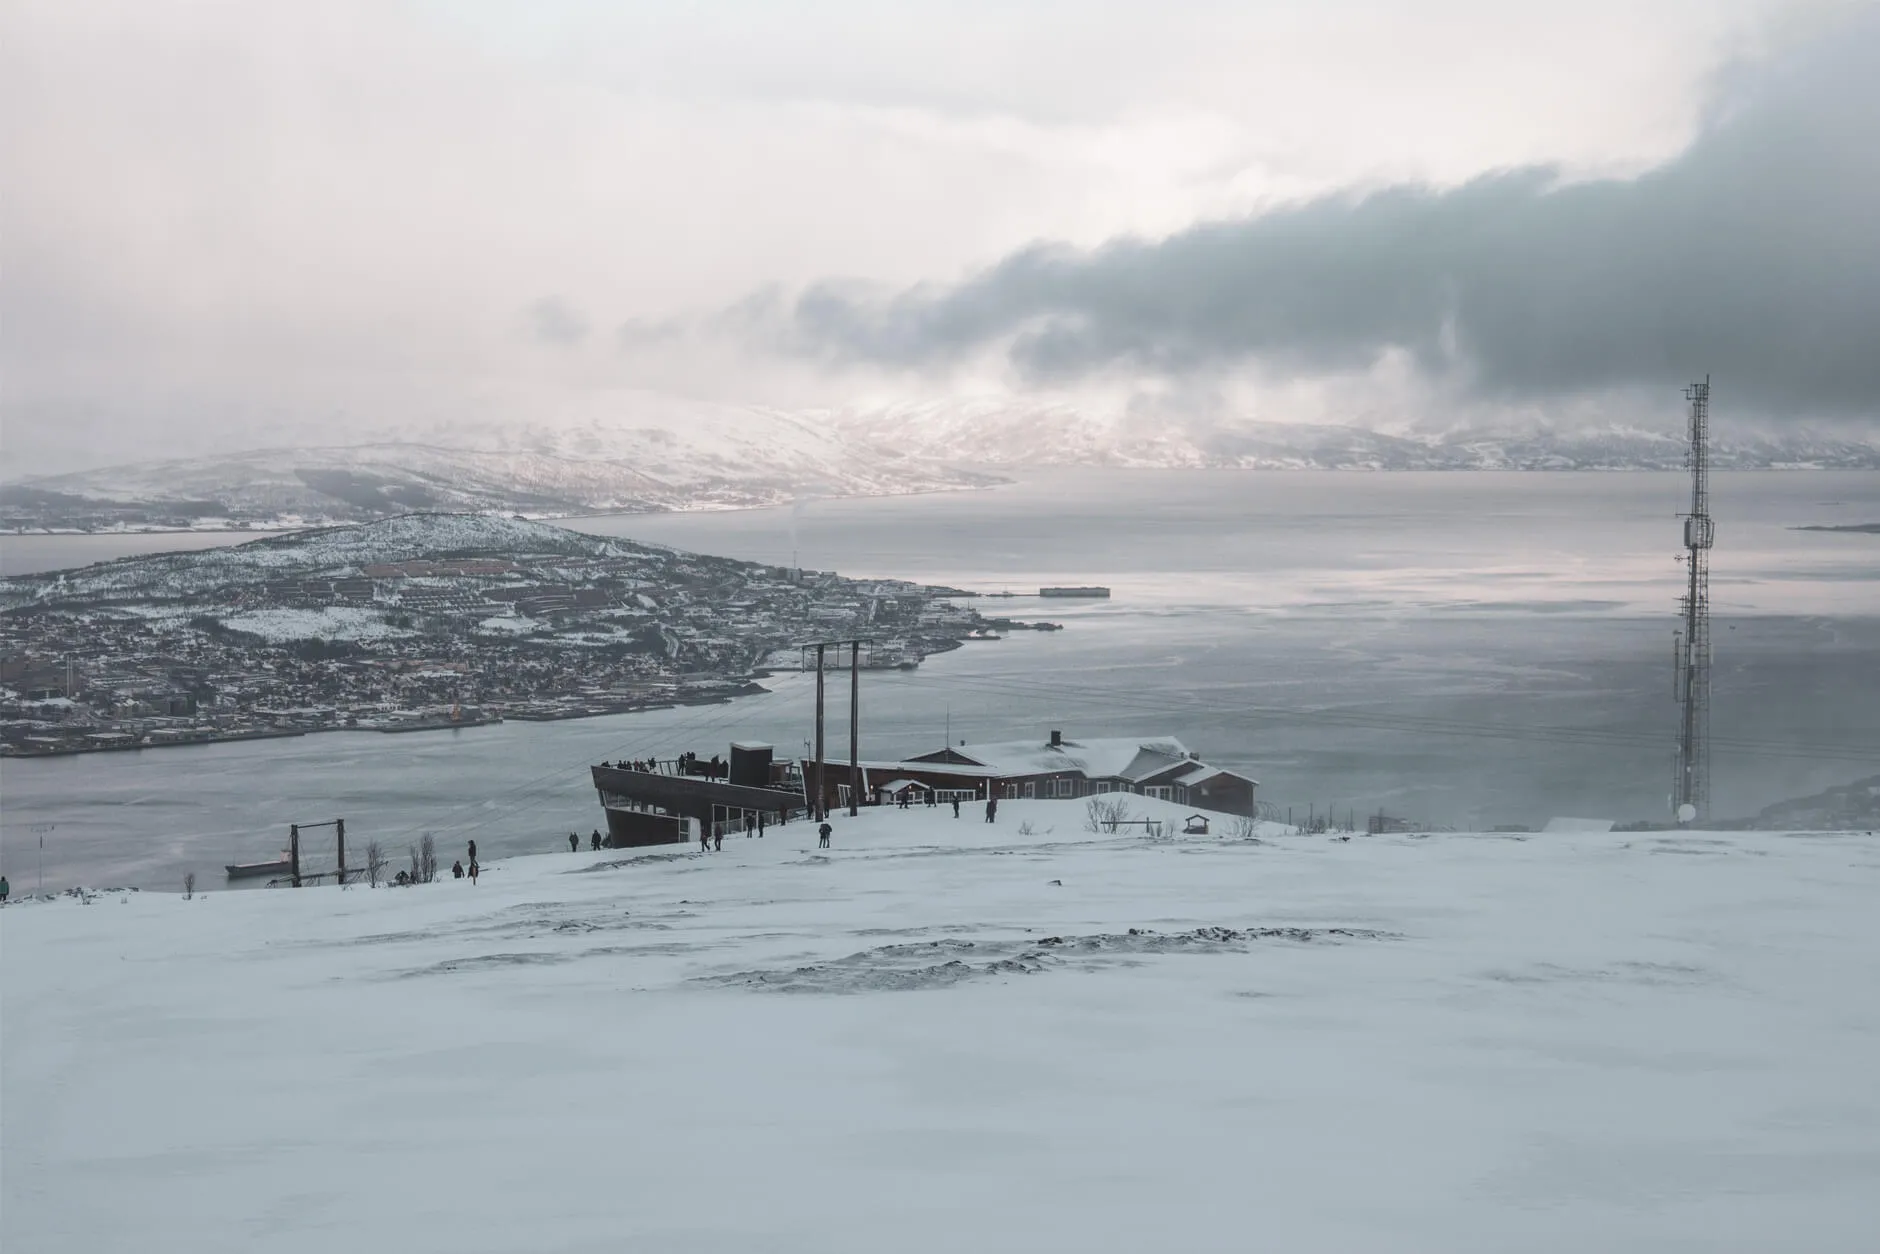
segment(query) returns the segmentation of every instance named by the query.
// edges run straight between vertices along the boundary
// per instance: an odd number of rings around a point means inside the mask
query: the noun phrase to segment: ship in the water
[[[1111,591],[1108,587],[1098,586],[1050,586],[1040,588],[1039,597],[1107,599],[1111,596]]]

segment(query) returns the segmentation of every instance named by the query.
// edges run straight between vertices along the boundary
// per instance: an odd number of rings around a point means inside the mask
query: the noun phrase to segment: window
[[[1150,786],[1143,789],[1144,794],[1151,798],[1163,800],[1172,800],[1173,788],[1166,786]]]
[[[1026,781],[1023,789],[1025,798],[1033,800],[1036,796],[1036,792],[1037,786],[1035,781]]]
[[[1070,778],[1060,777],[1050,780],[1050,795],[1055,798],[1070,798],[1076,795],[1077,780]]]

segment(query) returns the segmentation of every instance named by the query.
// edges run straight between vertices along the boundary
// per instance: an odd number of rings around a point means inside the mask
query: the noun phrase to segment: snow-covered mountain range
[[[973,488],[1000,482],[998,477],[921,458],[805,418],[768,410],[687,403],[671,414],[637,414],[622,422],[595,418],[547,423],[465,425],[420,441],[409,439],[344,446],[246,451],[223,456],[148,462],[21,479],[0,490],[6,514],[36,519],[84,519],[87,526],[170,524],[212,526],[229,519],[251,526],[355,521],[412,511],[495,511],[543,516],[764,506],[821,496],[860,496]]]
[[[1685,463],[1682,433],[1621,425],[1389,434],[1348,425],[1268,423],[1231,419],[1189,423],[1093,412],[1068,403],[959,399],[858,410],[797,412],[704,403],[639,393],[601,396],[586,404],[518,422],[466,417],[380,442],[243,452],[27,478],[0,488],[0,509],[10,530],[313,525],[383,517],[414,510],[503,512],[549,517],[608,511],[663,511],[775,505],[807,497],[879,495],[979,487],[1001,482],[1001,470],[1082,465],[1154,468],[1442,470],[1677,470]],[[1880,440],[1797,429],[1777,434],[1717,434],[1711,457],[1717,469],[1821,468],[1880,469]]]
[[[1685,442],[1681,432],[1612,424],[1559,429],[1542,426],[1496,431],[1473,429],[1394,435],[1349,425],[1259,422],[1231,419],[1184,423],[1096,413],[1063,402],[1024,405],[990,400],[910,404],[828,415],[835,429],[927,459],[965,461],[988,467],[1100,465],[1155,468],[1453,470],[1675,470],[1684,466]],[[1712,461],[1717,469],[1825,468],[1880,469],[1880,441],[1799,429],[1781,434],[1713,434]]]

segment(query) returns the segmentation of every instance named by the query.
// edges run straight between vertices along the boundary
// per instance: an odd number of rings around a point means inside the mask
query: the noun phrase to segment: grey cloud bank
[[[1872,11],[1792,56],[1726,77],[1704,129],[1685,153],[1639,178],[1567,183],[1549,166],[1502,171],[1445,191],[1412,185],[1318,199],[1248,219],[1201,224],[1156,241],[1125,239],[1088,252],[1036,244],[955,285],[924,285],[886,296],[837,281],[812,286],[765,325],[794,351],[831,360],[942,368],[990,350],[1003,353],[1026,380],[1058,383],[1112,371],[1175,376],[1256,363],[1286,372],[1330,373],[1366,368],[1391,349],[1406,351],[1424,374],[1485,398],[1538,399],[1639,385],[1672,385],[1708,371],[1726,380],[1730,396],[1770,417],[1873,418],[1880,415],[1880,15]]]

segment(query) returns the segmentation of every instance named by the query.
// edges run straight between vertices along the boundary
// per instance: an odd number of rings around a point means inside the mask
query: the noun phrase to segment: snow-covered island
[[[257,540],[231,548],[130,558],[79,569],[0,581],[0,752],[41,753],[134,747],[354,727],[398,731],[508,718],[563,718],[725,698],[752,690],[772,656],[805,637],[866,636],[876,641],[870,665],[909,666],[986,628],[988,620],[950,600],[958,590],[778,568],[581,534],[541,523],[479,515],[422,514]]]
[[[726,841],[723,852],[563,853],[493,862],[481,877],[405,888],[90,894],[21,902],[1,908],[5,1248],[26,1251],[152,1249],[281,1254],[333,1251],[1129,1251],[1458,1251],[1869,1250],[1880,1222],[1873,1060],[1880,1055],[1880,858],[1860,833],[1303,836],[1263,827],[1256,837],[1090,833],[1080,801],[1003,804],[996,824],[919,808],[836,817],[828,851],[806,822]],[[1179,820],[1181,808],[1132,797],[1146,811]]]

